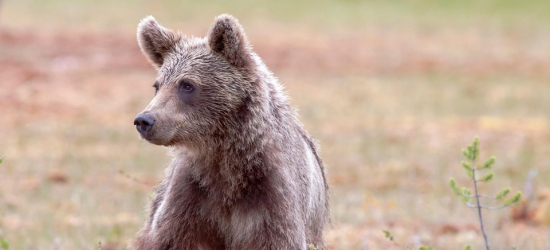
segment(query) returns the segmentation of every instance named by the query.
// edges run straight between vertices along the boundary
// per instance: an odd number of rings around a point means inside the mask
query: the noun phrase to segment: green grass
[[[483,25],[488,26],[495,25],[509,27],[529,25],[547,27],[550,22],[550,2],[543,0],[517,1],[513,0],[489,0],[485,1],[467,0],[462,1],[448,0],[422,0],[418,1],[402,0],[374,0],[370,1],[350,0],[332,1],[328,0],[312,1],[270,1],[266,0],[208,1],[152,1],[140,0],[136,1],[124,0],[114,1],[100,0],[96,1],[74,0],[20,0],[5,2],[3,9],[3,22],[13,25],[31,26],[40,25],[47,29],[60,25],[74,29],[84,28],[109,29],[124,29],[135,25],[135,22],[146,15],[153,14],[164,20],[183,25],[194,23],[208,24],[215,15],[222,13],[231,13],[246,23],[255,23],[261,20],[274,20],[313,27],[323,30],[344,26],[360,29],[366,25],[413,25],[430,26],[447,25],[456,26]]]

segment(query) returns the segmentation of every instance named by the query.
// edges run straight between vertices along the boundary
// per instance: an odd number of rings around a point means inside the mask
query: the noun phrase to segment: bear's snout
[[[150,115],[144,114],[138,114],[134,121],[134,125],[136,125],[136,128],[141,135],[142,137],[146,138],[148,133],[152,128],[155,122],[155,121]]]

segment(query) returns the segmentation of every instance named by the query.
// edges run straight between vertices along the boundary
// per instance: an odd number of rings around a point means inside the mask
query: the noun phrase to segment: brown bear
[[[147,250],[181,250],[252,249],[256,250],[307,249],[309,244],[324,248],[323,231],[329,219],[328,190],[324,168],[315,144],[298,120],[296,112],[288,103],[282,86],[253,51],[241,26],[234,17],[226,14],[217,16],[206,38],[188,37],[160,26],[151,15],[142,20],[137,30],[138,42],[144,55],[159,72],[154,84],[155,96],[145,110],[138,114],[134,122],[142,138],[153,144],[170,147],[174,159],[165,172],[165,178],[158,187],[151,205],[149,218],[137,237],[130,245],[130,249]]]

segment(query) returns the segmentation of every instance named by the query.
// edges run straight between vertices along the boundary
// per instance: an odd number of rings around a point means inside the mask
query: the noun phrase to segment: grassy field
[[[333,226],[326,233],[330,249],[409,249],[428,244],[437,249],[461,249],[469,243],[475,250],[483,247],[474,211],[465,207],[446,185],[451,176],[464,185],[469,183],[460,166],[461,150],[478,135],[481,141],[481,157],[497,156],[495,181],[481,188],[489,194],[505,187],[523,191],[527,173],[535,168],[534,199],[523,204],[529,213],[521,218],[517,210],[486,211],[486,225],[493,249],[550,249],[550,197],[550,147],[550,0],[521,1],[504,0],[334,1],[168,1],[4,0],[0,6],[0,157],[6,156],[0,167],[0,237],[10,243],[10,249],[99,249],[122,249],[146,220],[145,209],[169,159],[165,149],[140,140],[131,122],[153,97],[152,83],[156,73],[141,54],[135,40],[135,28],[140,19],[151,14],[163,25],[181,30],[184,34],[204,36],[215,15],[226,12],[239,18],[257,52],[285,86],[307,129],[318,140],[329,174]],[[382,230],[390,230],[401,247],[385,239]]]

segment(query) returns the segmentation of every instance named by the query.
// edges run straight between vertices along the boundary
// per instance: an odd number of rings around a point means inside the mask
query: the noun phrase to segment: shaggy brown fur
[[[236,19],[227,14],[217,17],[206,38],[186,37],[160,26],[151,16],[146,18],[138,25],[138,42],[145,56],[159,70],[155,85],[157,92],[153,100],[136,119],[135,124],[142,137],[153,144],[170,146],[175,159],[167,169],[165,178],[158,187],[151,206],[149,219],[129,248],[142,250],[219,249],[307,249],[307,243],[323,247],[323,230],[329,218],[327,187],[323,166],[315,145],[296,117],[296,112],[288,104],[281,86],[251,48],[241,26]]]

